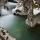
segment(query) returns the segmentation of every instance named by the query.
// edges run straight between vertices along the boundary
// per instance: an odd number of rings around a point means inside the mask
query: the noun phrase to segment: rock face
[[[26,14],[27,15],[26,24],[27,24],[31,27],[33,27],[37,24],[40,24],[40,14],[39,16],[40,13],[37,13],[37,15],[34,15],[33,10],[33,2],[34,4],[33,0],[24,0],[18,0],[18,4],[20,4],[20,3],[22,4],[17,7],[23,6],[23,10],[22,8],[23,14]],[[40,4],[40,0],[34,0],[35,1],[36,1],[35,5],[37,2],[38,6]],[[21,12],[21,14],[22,14],[22,13]]]
[[[26,21],[26,25],[27,23],[30,27],[34,27],[36,24],[40,24],[40,14],[39,9],[37,15],[35,11],[36,16],[35,14],[34,16],[34,12],[32,11],[34,11],[32,7],[31,9],[32,6],[31,6],[29,11],[28,12],[27,18]],[[39,4],[37,0],[36,1],[39,6],[40,2]],[[39,7],[38,6],[38,8],[39,8]]]
[[[26,21],[26,25],[27,23],[30,27],[32,24],[32,23],[33,11],[32,6],[33,0],[21,0],[18,2],[22,4],[20,5],[23,6],[23,10],[22,10],[25,15],[27,15],[27,19],[29,20]],[[22,14],[22,13],[21,12],[21,14]],[[31,25],[30,26],[30,24],[31,24]]]
[[[0,27],[0,40],[15,40],[17,39],[13,37],[9,35],[9,34],[5,29]]]
[[[14,9],[22,11],[20,12],[17,11],[16,14],[23,15],[27,15],[28,11],[30,8],[31,6],[32,8],[32,0],[17,0],[18,2],[18,4],[16,8]]]

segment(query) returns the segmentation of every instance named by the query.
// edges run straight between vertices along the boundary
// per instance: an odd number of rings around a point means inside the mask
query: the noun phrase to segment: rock
[[[9,35],[9,34],[5,29],[0,27],[0,40],[15,40],[17,39],[13,37]]]
[[[19,15],[28,15],[26,13],[24,13],[24,8],[21,1],[20,3],[18,2],[18,4],[17,4],[16,8],[12,10],[12,13],[15,13],[16,12],[16,14],[19,14]],[[15,10],[15,12],[13,12]],[[16,10],[19,10],[19,11]],[[21,11],[19,12],[19,11]]]
[[[37,14],[35,13],[35,14],[33,13],[33,8],[32,8],[33,0],[21,0],[19,1],[19,4],[21,3],[22,5],[21,6],[23,6],[23,9],[22,10],[24,12],[24,15],[26,13],[27,14],[26,24],[28,24],[30,27],[34,27],[36,24],[40,24],[40,15],[38,15],[39,13],[37,13]],[[40,1],[36,0],[37,3],[39,4],[40,3]],[[20,7],[20,5],[18,7]],[[40,12],[39,10],[38,12]],[[22,14],[22,13],[19,13]],[[38,1],[38,2],[37,1]],[[39,3],[38,3],[39,2]],[[24,11],[23,10],[24,10]],[[36,15],[35,15],[36,14]]]

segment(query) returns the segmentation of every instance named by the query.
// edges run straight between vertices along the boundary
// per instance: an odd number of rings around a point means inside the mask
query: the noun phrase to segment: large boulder
[[[27,24],[31,27],[35,27],[36,24],[40,24],[40,8],[38,7],[36,8],[31,8],[33,9],[29,8],[31,9],[28,11],[27,19],[26,20],[26,24]],[[36,1],[39,6],[40,3],[37,2],[40,2],[36,0]],[[31,5],[31,7],[32,7],[32,6]],[[35,7],[35,6],[34,5],[34,7]]]
[[[18,10],[19,9],[21,12],[18,13],[18,11],[17,12],[16,14],[22,14],[22,15],[24,14],[27,15],[26,24],[29,25],[30,27],[34,27],[36,24],[40,24],[40,12],[38,12],[37,14],[33,12],[34,10],[33,10],[34,8],[33,8],[33,4],[34,3],[33,0],[18,0],[18,3],[19,5],[17,5],[17,9],[16,10]],[[40,0],[35,0],[38,5],[40,4]],[[21,8],[22,10],[20,10]],[[22,8],[19,7],[22,7]],[[24,11],[22,12],[22,11]],[[38,7],[37,7],[38,8]],[[38,10],[39,11],[39,10]],[[35,14],[36,14],[36,15]]]
[[[17,0],[18,2],[17,6],[16,6],[15,10],[16,9],[15,12],[17,13],[15,14],[23,15],[27,15],[30,8],[31,7],[32,8],[32,6],[33,0]],[[17,10],[20,10],[22,12],[16,11]],[[31,10],[32,10],[33,9],[31,9]],[[14,13],[14,12],[13,11],[13,13]]]

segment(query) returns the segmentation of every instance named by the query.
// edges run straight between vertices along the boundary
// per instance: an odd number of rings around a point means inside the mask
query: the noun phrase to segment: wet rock
[[[32,0],[18,0],[18,3],[15,9],[17,9],[14,11],[18,10],[22,11],[20,12],[16,11],[18,12],[15,14],[23,15],[27,15],[28,11],[30,8],[31,6],[32,8]]]

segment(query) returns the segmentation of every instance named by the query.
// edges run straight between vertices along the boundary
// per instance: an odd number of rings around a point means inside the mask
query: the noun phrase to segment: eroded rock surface
[[[40,4],[40,0],[38,1],[38,0],[35,0],[36,2],[35,2],[35,5],[37,4],[38,6],[37,8],[38,10],[35,10],[35,14],[33,9],[35,9],[35,8],[32,8],[32,9],[30,8],[31,10],[28,11],[29,15],[27,15],[27,20],[26,20],[26,24],[28,24],[30,27],[34,27],[36,24],[40,24],[40,10],[39,9],[40,9],[39,6],[40,6],[39,4]],[[32,10],[33,10],[33,11]],[[37,13],[36,12],[37,12]]]
[[[23,5],[23,10],[22,8],[23,13],[27,15],[26,24],[27,24],[31,27],[33,27],[37,24],[40,24],[40,15],[39,17],[40,13],[40,12],[36,14],[35,12],[36,15],[34,15],[33,10],[33,2],[36,6],[37,4],[39,9],[40,4],[40,0],[19,0],[18,2],[20,5],[20,2],[22,7]],[[20,7],[20,6],[21,5],[17,6]],[[34,3],[34,1],[35,1],[35,2]],[[22,13],[21,12],[21,14],[22,14]]]
[[[0,27],[0,40],[15,40],[17,39],[9,35],[8,31],[7,31],[3,28]]]

